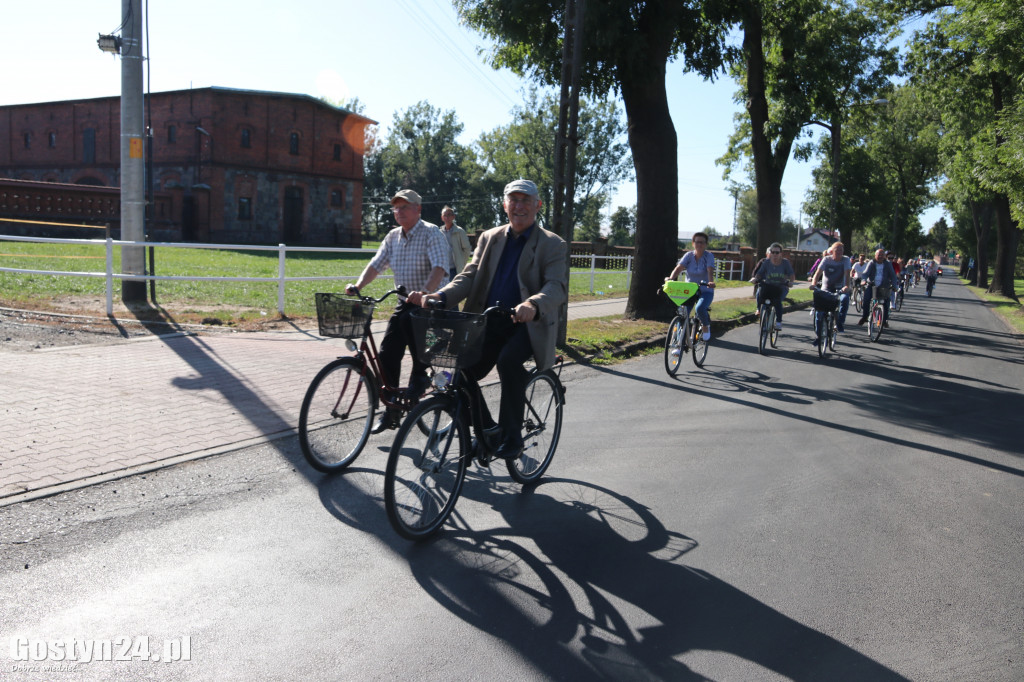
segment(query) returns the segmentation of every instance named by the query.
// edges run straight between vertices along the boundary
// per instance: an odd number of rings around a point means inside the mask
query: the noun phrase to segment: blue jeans
[[[837,318],[837,326],[841,327],[845,327],[845,322],[850,303],[850,297],[849,293],[841,293],[839,296],[839,306]],[[820,338],[824,315],[822,312],[816,310],[814,318],[814,329],[816,337]]]
[[[862,317],[860,321],[865,322],[868,320],[873,302],[873,297],[874,285],[869,283],[865,291]],[[883,300],[883,322],[887,322],[889,314],[891,295]]]
[[[698,295],[698,299],[694,305],[694,313],[706,328],[710,332],[710,316],[708,310],[714,297],[714,289],[707,287],[701,287]]]
[[[788,288],[773,284],[766,284],[762,283],[758,288],[756,295],[756,301],[759,309],[766,298],[770,298],[773,307],[776,313],[776,321],[781,323],[782,318],[783,302],[788,292]]]

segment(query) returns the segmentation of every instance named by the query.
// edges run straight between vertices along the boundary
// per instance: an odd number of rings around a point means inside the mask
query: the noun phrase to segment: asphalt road
[[[350,472],[325,478],[302,463],[294,438],[0,510],[0,679],[165,680],[568,679],[779,680],[1019,680],[1024,678],[1024,597],[1019,586],[1024,545],[1024,466],[1019,425],[1024,403],[1024,348],[963,286],[943,280],[930,300],[917,288],[878,345],[867,342],[864,328],[845,334],[836,355],[818,360],[807,313],[788,314],[778,350],[757,356],[753,326],[717,338],[702,371],[687,363],[673,380],[657,355],[602,369],[570,368],[563,441],[544,483],[524,491],[500,471],[472,470],[454,519],[436,541],[412,546],[392,533],[381,505],[386,439],[379,436]],[[58,674],[64,637],[111,649],[136,660],[75,662],[73,673]],[[160,656],[191,660],[141,661],[143,635]]]

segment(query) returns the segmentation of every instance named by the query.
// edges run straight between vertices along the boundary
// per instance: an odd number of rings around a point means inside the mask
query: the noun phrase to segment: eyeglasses
[[[779,250],[774,250],[770,251],[771,256],[772,255],[777,255],[781,254],[781,251]]]
[[[413,204],[404,204],[399,206],[393,206],[391,209],[393,213],[396,213],[413,208]]]

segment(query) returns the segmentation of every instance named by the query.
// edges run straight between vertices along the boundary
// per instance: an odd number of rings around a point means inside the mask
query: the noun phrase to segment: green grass
[[[228,319],[241,320],[276,314],[278,289],[277,281],[251,282],[158,281],[156,285],[156,300],[161,307],[191,317],[215,316]],[[275,251],[258,251],[156,247],[154,272],[158,276],[228,276],[273,278],[277,276],[279,254]],[[288,255],[285,274],[289,277],[344,276],[350,280],[287,282],[285,289],[285,316],[294,318],[315,317],[313,294],[319,291],[340,291],[348,281],[357,277],[371,258],[369,254],[350,254],[295,252]],[[103,302],[105,294],[104,278],[21,274],[0,272],[0,305],[37,309],[60,309],[70,298],[82,306],[81,299]],[[0,264],[10,268],[105,273],[105,248],[99,244],[46,244],[0,240]],[[590,292],[591,280],[589,270],[573,269],[568,294],[571,301],[628,296],[627,273],[619,271],[596,271],[594,277],[594,293]],[[381,296],[391,285],[391,280],[382,278],[367,287],[367,295]],[[115,246],[113,256],[114,272],[121,271],[121,248]],[[722,287],[750,285],[744,281],[718,283]],[[115,282],[115,299],[120,297],[120,282]],[[370,249],[377,244],[366,243]]]
[[[615,316],[568,320],[566,333],[568,349],[581,355],[594,357],[592,361],[598,364],[604,364],[614,361],[613,353],[623,344],[664,334],[666,330],[666,323],[646,320],[630,320]]]
[[[974,293],[982,300],[986,301],[994,311],[1009,323],[1018,332],[1024,333],[1024,308],[1019,302],[1005,296],[989,293],[985,290],[978,287],[968,285],[968,289]],[[1014,282],[1014,290],[1018,297],[1024,296],[1024,279],[1018,278]],[[967,279],[960,280],[967,284]]]

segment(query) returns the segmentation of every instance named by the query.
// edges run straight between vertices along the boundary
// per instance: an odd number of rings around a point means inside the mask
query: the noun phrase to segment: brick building
[[[219,243],[274,243],[353,246],[361,245],[364,130],[375,121],[306,95],[214,88],[148,94],[146,117],[152,121],[152,145],[147,164],[153,180],[153,199],[147,231],[152,241],[180,240]],[[112,187],[120,186],[120,97],[5,106],[0,107],[0,176],[26,181]]]

